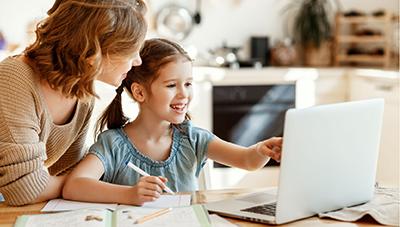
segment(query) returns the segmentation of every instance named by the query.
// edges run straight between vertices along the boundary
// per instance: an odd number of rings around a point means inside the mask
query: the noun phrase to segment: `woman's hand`
[[[152,176],[144,176],[146,177],[141,177],[136,185],[132,187],[132,193],[130,196],[132,205],[143,205],[143,203],[147,202],[151,202],[155,201],[159,198],[162,193],[164,188],[166,187],[165,184],[168,180],[166,178],[159,176],[158,177]]]
[[[283,138],[279,137],[273,137],[269,139],[258,143],[257,146],[257,150],[260,155],[265,156],[265,155],[275,160],[279,163],[281,159],[281,155],[282,145]]]

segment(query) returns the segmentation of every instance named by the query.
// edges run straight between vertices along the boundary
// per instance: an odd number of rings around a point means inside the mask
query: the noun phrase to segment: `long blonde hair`
[[[87,100],[94,96],[98,97],[94,89],[94,80],[102,73],[104,60],[124,60],[132,58],[132,53],[138,51],[143,44],[147,29],[145,14],[147,9],[145,3],[141,0],[57,0],[48,12],[49,16],[38,24],[36,30],[36,41],[25,49],[24,54],[28,57],[34,59],[39,73],[39,79],[47,82],[53,90],[61,90],[66,97],[75,97],[82,100]]]

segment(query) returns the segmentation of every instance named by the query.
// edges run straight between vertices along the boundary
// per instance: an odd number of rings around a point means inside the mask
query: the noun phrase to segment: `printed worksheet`
[[[27,227],[76,227],[80,226],[91,227],[103,227],[110,226],[110,219],[107,220],[107,211],[103,209],[89,209],[84,211],[80,210],[69,212],[67,216],[65,213],[61,213],[45,215],[33,215],[28,218],[24,226]]]

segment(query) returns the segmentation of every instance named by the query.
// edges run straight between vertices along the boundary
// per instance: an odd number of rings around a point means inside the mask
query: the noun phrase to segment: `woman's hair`
[[[26,56],[35,60],[40,80],[48,82],[51,88],[55,90],[61,90],[66,97],[75,97],[81,100],[87,100],[94,96],[98,97],[94,89],[94,80],[102,73],[104,61],[122,61],[133,58],[133,53],[140,50],[144,41],[147,29],[145,14],[147,9],[145,3],[141,0],[56,0],[53,6],[48,12],[49,16],[38,24],[35,32],[37,37],[35,42],[23,51]]]
[[[161,38],[154,38],[152,39],[146,40],[140,52],[140,55],[142,59],[142,65],[134,67],[128,72],[127,76],[123,81],[120,87],[118,87],[116,96],[103,113],[97,122],[95,133],[95,135],[100,134],[107,125],[107,129],[115,129],[124,126],[129,120],[124,114],[122,110],[121,94],[124,89],[128,92],[129,96],[135,100],[131,90],[131,86],[133,83],[137,83],[143,86],[150,95],[150,86],[158,77],[162,68],[166,66],[169,63],[180,60],[193,62],[193,61],[184,49],[177,43]],[[179,125],[171,124],[171,125],[182,131]],[[190,119],[190,116],[186,112],[185,119]]]

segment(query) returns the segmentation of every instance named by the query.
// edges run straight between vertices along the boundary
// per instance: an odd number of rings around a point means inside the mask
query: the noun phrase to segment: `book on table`
[[[139,219],[155,213],[164,209],[160,207],[144,207],[120,205],[114,212],[104,208],[97,208],[95,207],[57,213],[45,214],[27,215],[19,216],[14,225],[14,227],[34,227],[39,226],[50,227],[54,226],[61,227],[77,226],[94,227],[111,227],[130,226],[134,225],[143,227],[148,226],[179,227],[185,227],[189,226],[194,227],[212,227],[207,210],[200,204],[195,205],[183,206],[175,207],[169,212],[138,224],[133,224]]]

